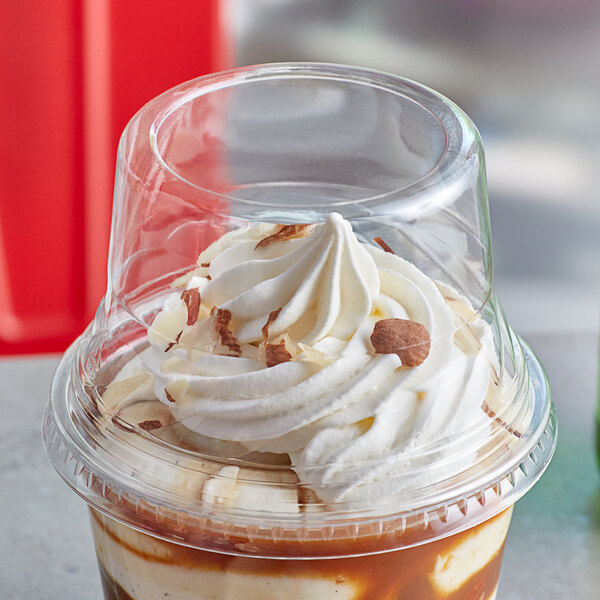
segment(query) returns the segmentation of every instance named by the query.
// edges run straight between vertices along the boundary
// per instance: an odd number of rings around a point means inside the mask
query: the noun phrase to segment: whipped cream
[[[489,435],[490,419],[482,408],[497,381],[497,367],[490,328],[455,290],[432,280],[409,262],[372,244],[359,242],[348,222],[334,212],[322,224],[290,227],[282,235],[282,226],[260,223],[240,228],[221,237],[200,255],[197,268],[174,284],[200,294],[201,303],[192,309],[179,290],[170,295],[149,330],[150,347],[141,355],[142,370],[152,375],[153,392],[178,422],[202,438],[233,442],[249,452],[287,453],[300,482],[315,491],[324,502],[338,502],[350,498],[372,498],[399,492],[409,483],[402,475],[410,469],[412,477],[428,478],[431,464],[444,465],[444,441],[468,431]],[[370,338],[376,323],[383,319],[403,319],[423,324],[430,337],[430,352],[419,366],[405,366],[397,353],[377,354]],[[269,367],[265,360],[267,343],[283,345],[285,360]],[[231,313],[225,330],[237,344],[226,343],[215,327],[216,310]],[[464,462],[474,459],[465,449]]]

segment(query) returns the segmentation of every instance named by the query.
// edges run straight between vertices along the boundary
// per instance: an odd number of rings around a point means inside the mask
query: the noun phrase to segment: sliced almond
[[[147,372],[141,372],[129,377],[111,382],[105,390],[99,403],[99,409],[103,414],[110,413],[115,413],[126,407],[154,397],[153,386],[153,377]]]
[[[266,323],[261,330],[265,344],[267,343],[269,335],[269,329],[270,325],[274,322],[282,311],[282,307],[279,307],[277,310],[273,311],[269,314],[268,319]]]
[[[113,424],[125,431],[134,431],[134,425],[149,431],[173,424],[174,420],[168,408],[163,404],[157,400],[147,400],[133,403],[122,408],[113,416],[112,420]]]
[[[430,349],[430,339],[428,331],[421,323],[404,319],[390,318],[377,321],[370,339],[376,353],[381,354],[396,354],[401,360],[403,366],[412,367],[420,365],[428,356]]]
[[[281,339],[276,343],[269,343],[269,327],[277,318],[281,312],[282,306],[270,313],[266,323],[261,330],[263,337],[265,356],[267,367],[275,366],[283,362],[286,362],[292,359],[292,354],[287,350],[285,340]]]
[[[202,499],[205,504],[212,504],[229,506],[232,504],[237,485],[237,478],[239,471],[239,467],[235,466],[225,466],[207,480],[202,491]]]
[[[249,510],[271,511],[277,513],[299,513],[298,494],[295,482],[296,478],[294,474],[288,471],[283,471],[279,476],[271,477],[269,473],[264,474],[258,471],[250,472],[241,469],[237,479],[237,486],[231,502],[232,506]]]
[[[216,306],[212,308],[210,315],[214,320],[214,328],[216,333],[219,337],[219,343],[229,349],[231,355],[237,356],[241,356],[241,348],[237,340],[229,328],[229,324],[232,317],[231,311],[227,309],[221,309],[216,307]]]
[[[148,338],[152,345],[163,348],[167,347],[174,342],[178,333],[184,329],[187,318],[187,308],[185,303],[180,296],[181,292],[173,294],[166,299],[163,309],[158,312],[148,330]]]
[[[299,354],[297,358],[301,361],[313,363],[320,368],[323,368],[331,364],[335,361],[335,358],[328,355],[313,348],[312,346],[304,344],[300,342],[298,345]]]
[[[313,224],[297,224],[295,225],[280,225],[280,228],[275,233],[264,238],[256,244],[255,249],[269,245],[273,243],[306,237],[310,234],[314,226]]]
[[[205,276],[205,268],[197,267],[175,279],[169,286],[174,289],[180,288],[185,288],[189,283],[192,278],[196,276]]]
[[[165,349],[165,352],[167,352],[174,346],[178,343],[179,343],[179,341],[183,332],[184,331],[180,331],[177,335],[174,341],[169,343]]]
[[[474,332],[472,327],[467,322],[457,328],[454,338],[455,343],[460,350],[466,354],[476,354],[482,349],[482,343]]]
[[[214,504],[231,507],[274,512],[299,513],[298,494],[296,485],[297,477],[293,471],[285,469],[256,469],[240,468],[236,466],[225,466],[211,476],[206,483],[203,490],[202,498],[205,504]]]
[[[138,427],[139,427],[147,431],[152,431],[152,430],[161,428],[163,425],[161,421],[157,420],[147,420],[138,423]]]
[[[447,295],[444,295],[444,299],[452,310],[455,324],[459,327],[466,323],[474,322],[479,318],[477,314],[464,298],[462,299]],[[438,288],[442,294],[445,294],[445,288],[439,286],[443,285],[438,282]]]
[[[379,237],[376,237],[372,240],[377,243],[385,252],[390,253],[395,255],[396,254],[391,248],[383,239]]]
[[[187,307],[187,320],[186,324],[190,326],[194,325],[198,320],[201,302],[201,297],[198,289],[190,289],[182,291],[181,297]]]
[[[278,343],[267,343],[265,346],[266,363],[268,367],[272,367],[292,359],[292,355],[286,349],[285,341],[283,340]]]

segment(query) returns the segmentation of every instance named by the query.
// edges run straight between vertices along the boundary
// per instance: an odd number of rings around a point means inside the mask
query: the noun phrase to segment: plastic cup
[[[475,126],[455,104],[428,88],[391,75],[346,66],[315,64],[277,64],[242,68],[200,78],[166,92],[143,107],[126,127],[119,146],[107,293],[93,322],[66,352],[55,376],[42,430],[50,461],[66,483],[88,503],[105,596],[109,599],[308,598],[493,599],[496,595],[503,548],[514,503],[538,480],[552,456],[556,441],[556,422],[546,378],[539,362],[508,326],[494,292],[483,150]],[[369,493],[325,502],[311,491],[311,481],[299,481],[286,460],[228,453],[228,445],[202,451],[182,438],[181,430],[143,417],[146,399],[119,413],[107,399],[107,389],[120,369],[148,346],[148,330],[177,278],[195,268],[199,253],[225,233],[253,222],[292,224],[323,222],[332,211],[347,219],[361,242],[377,241],[408,260],[451,295],[445,301],[471,307],[457,331],[456,344],[477,344],[472,335],[475,321],[487,324],[493,340],[495,382],[501,402],[485,408],[484,425],[436,438],[409,456],[390,457],[390,470]],[[336,484],[373,465],[366,459],[342,468]],[[220,490],[208,502],[208,485]],[[327,465],[313,467],[317,476]]]

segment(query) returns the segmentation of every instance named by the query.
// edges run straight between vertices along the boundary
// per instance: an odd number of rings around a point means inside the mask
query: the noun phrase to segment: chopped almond
[[[403,366],[412,367],[420,365],[428,356],[430,349],[430,339],[427,329],[421,324],[417,322],[403,319],[390,318],[377,321],[370,339],[376,353],[381,354],[396,354],[401,360]]]
[[[188,290],[184,290],[181,295],[182,300],[184,301],[187,307],[188,314],[187,315],[187,325],[190,326],[194,325],[198,320],[199,313],[201,302],[201,297],[198,289],[192,289]]]
[[[262,239],[256,244],[255,249],[266,246],[276,242],[302,238],[308,236],[312,230],[314,224],[297,224],[295,225],[281,225],[279,229],[273,234]]]
[[[391,248],[382,238],[378,237],[375,237],[373,241],[377,243],[385,252],[390,253],[395,255],[396,254]]]
[[[138,424],[139,427],[147,431],[149,431],[163,427],[161,421],[157,420],[147,420],[139,423]]]
[[[227,309],[221,309],[214,306],[211,311],[210,315],[214,318],[214,325],[215,331],[219,337],[219,340],[221,344],[229,349],[232,355],[239,356],[241,355],[241,348],[237,340],[229,328],[229,324],[232,317],[231,311]]]
[[[168,401],[172,403],[175,403],[175,400],[165,388],[165,394]]]
[[[275,321],[281,312],[282,308],[281,307],[271,312],[266,323],[262,329],[267,367],[271,367],[281,363],[286,362],[292,359],[292,355],[287,351],[285,340],[281,339],[278,343],[268,343],[270,325]]]
[[[180,339],[183,332],[184,331],[180,331],[177,335],[174,342],[169,343],[165,350],[165,352],[168,352],[172,347],[178,343]]]
[[[261,330],[265,344],[267,343],[269,334],[269,329],[270,325],[274,322],[282,311],[282,306],[276,310],[271,312],[266,323]]]
[[[265,346],[266,361],[267,367],[272,367],[284,362],[286,362],[292,359],[292,355],[287,350],[283,339],[280,343],[266,343]]]

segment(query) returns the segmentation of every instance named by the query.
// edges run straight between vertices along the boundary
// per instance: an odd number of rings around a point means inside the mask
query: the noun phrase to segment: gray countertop
[[[600,482],[594,454],[595,409],[598,375],[598,340],[591,334],[550,334],[530,336],[528,342],[540,357],[549,375],[559,419],[559,443],[554,460],[540,482],[517,504],[506,548],[498,600],[567,599],[596,600],[600,595]],[[0,424],[0,594],[3,600],[39,599],[50,600],[100,600],[102,596],[84,503],[57,476],[45,458],[40,435],[40,425],[52,374],[58,362],[57,356],[0,360],[0,405],[4,414]]]

